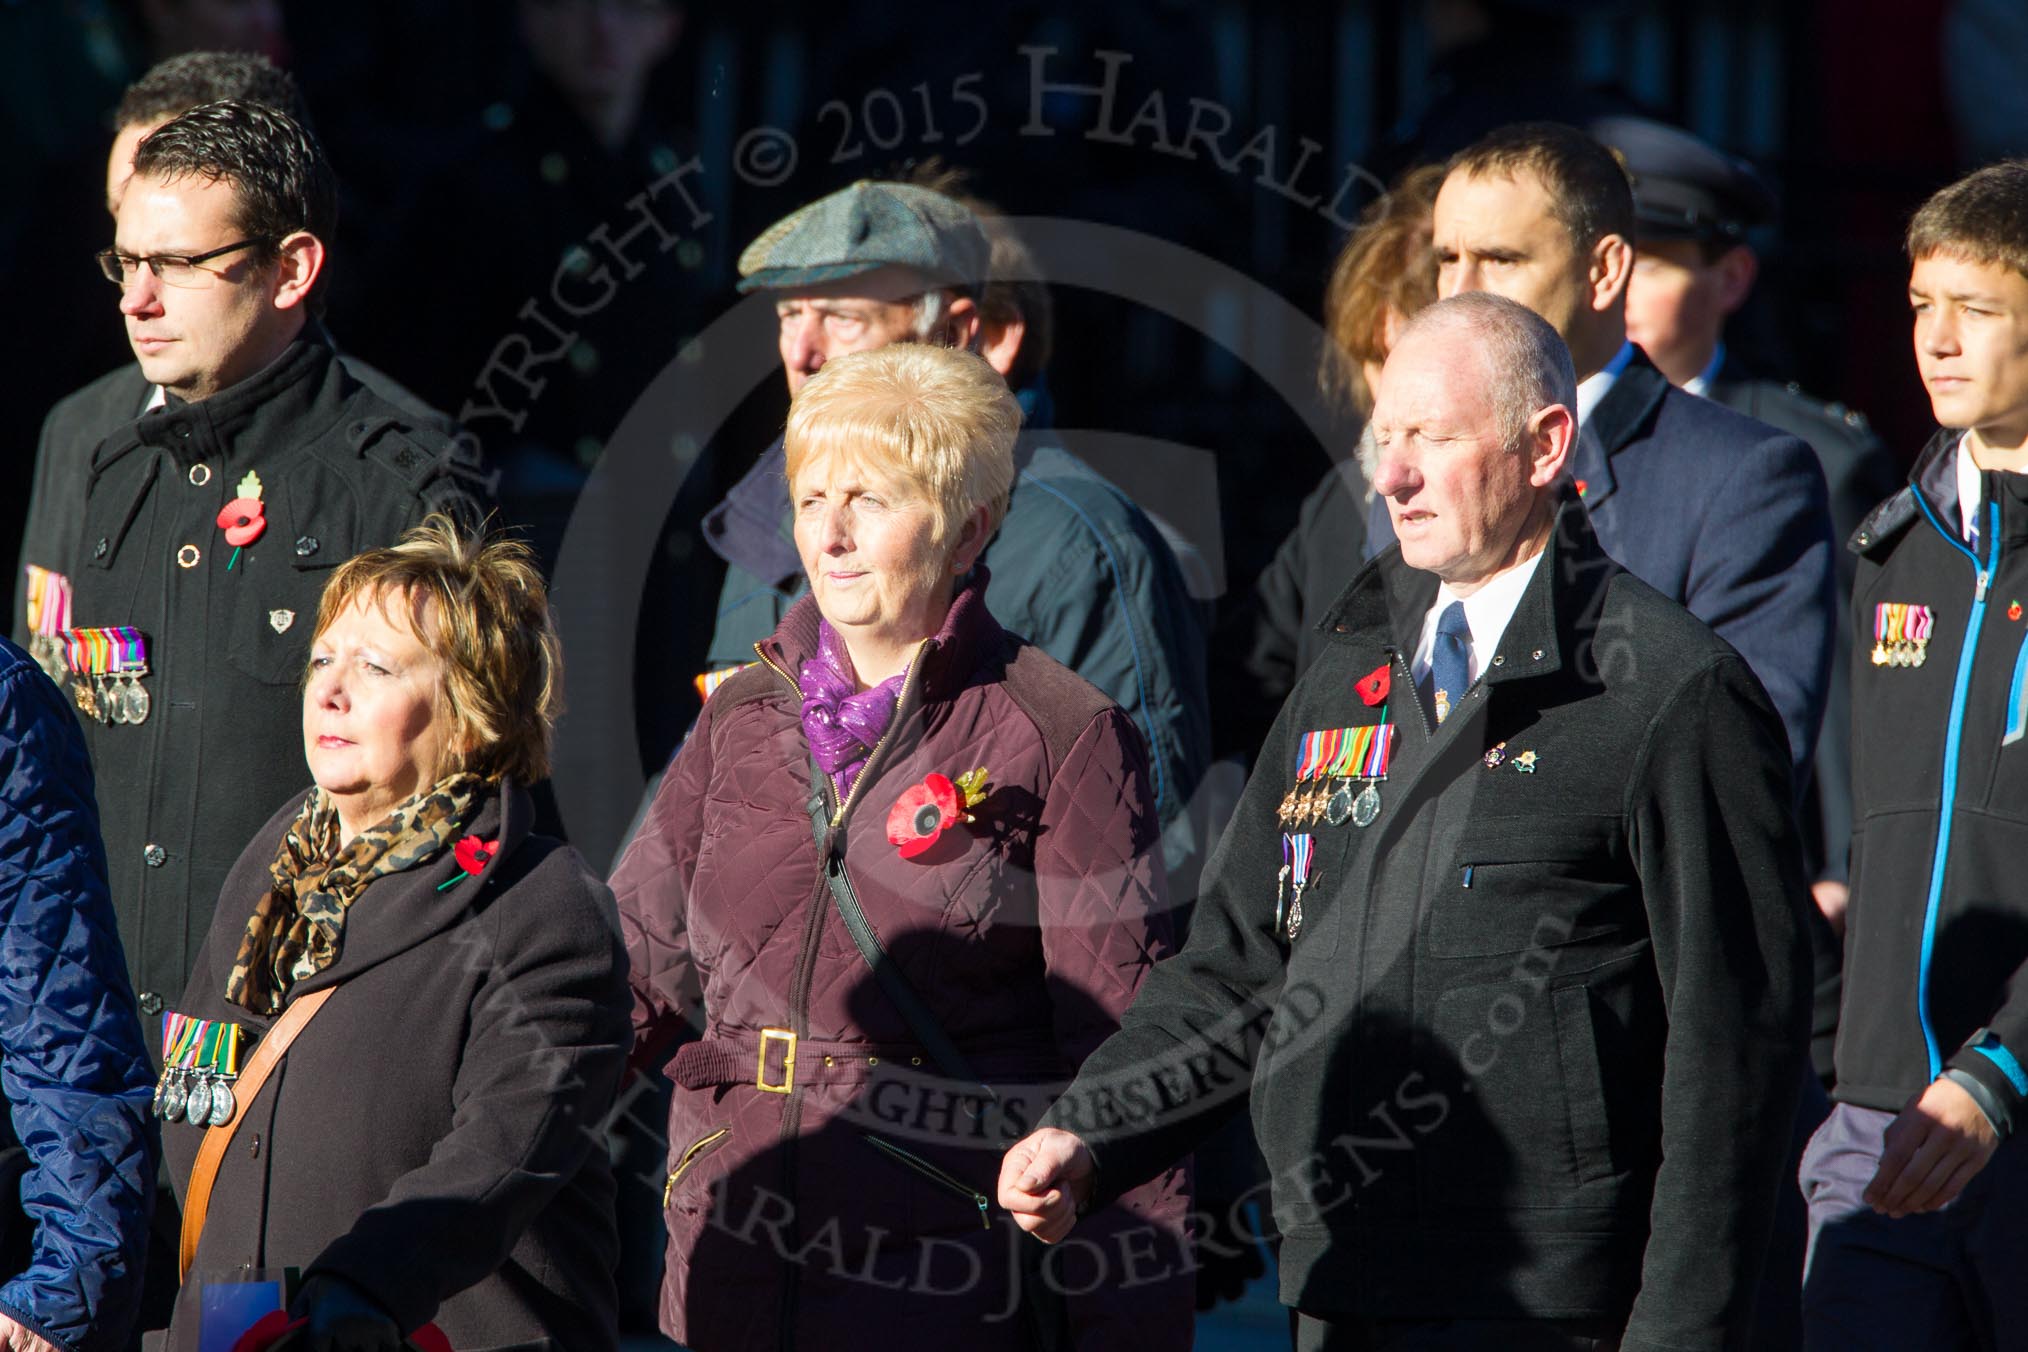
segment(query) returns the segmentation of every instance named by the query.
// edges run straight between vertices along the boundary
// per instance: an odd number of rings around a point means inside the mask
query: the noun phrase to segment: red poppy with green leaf
[[[250,470],[237,485],[238,496],[227,503],[216,518],[217,525],[223,530],[226,542],[235,548],[228,565],[228,571],[236,564],[241,549],[256,542],[265,531],[263,487],[257,473]]]
[[[974,822],[970,809],[978,805],[988,792],[987,770],[982,765],[953,779],[937,773],[929,774],[923,781],[904,790],[894,804],[887,821],[887,836],[903,858],[913,859],[929,851],[953,824]]]

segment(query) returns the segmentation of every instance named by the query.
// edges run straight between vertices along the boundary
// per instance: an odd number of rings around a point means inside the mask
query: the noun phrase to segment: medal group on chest
[[[226,1126],[239,1109],[233,1087],[242,1065],[243,1029],[231,1021],[198,1019],[170,1011],[163,1015],[164,1066],[153,1101],[153,1113],[164,1122],[186,1122],[195,1126]]]
[[[137,725],[147,720],[153,701],[140,679],[149,674],[146,638],[135,627],[120,627],[64,630],[58,636],[71,684],[71,695],[81,714],[105,724]]]
[[[1921,667],[1926,661],[1928,641],[1934,626],[1934,614],[1929,606],[1905,603],[1880,603],[1876,605],[1875,642],[1871,655],[1872,665],[1880,666]]]
[[[1379,705],[1379,719],[1371,725],[1315,730],[1300,735],[1295,755],[1294,782],[1277,809],[1277,818],[1283,829],[1274,926],[1293,943],[1303,924],[1302,896],[1314,880],[1315,839],[1309,832],[1288,830],[1324,823],[1337,828],[1349,821],[1364,829],[1378,819],[1381,803],[1378,784],[1386,780],[1399,732],[1385,702],[1391,688],[1391,668],[1385,663],[1358,683],[1358,692],[1368,707]]]

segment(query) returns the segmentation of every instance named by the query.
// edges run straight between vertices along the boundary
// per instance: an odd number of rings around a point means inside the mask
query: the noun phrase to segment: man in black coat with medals
[[[1381,453],[1375,483],[1401,541],[1358,573],[1325,619],[1326,645],[1284,706],[1208,874],[1186,949],[1155,967],[1125,1018],[1034,1132],[1004,1158],[999,1200],[1027,1230],[1060,1241],[1083,1211],[1185,1152],[1245,1097],[1270,1164],[1284,1303],[1294,1308],[1298,1349],[1726,1349],[1743,1343],[1801,1077],[1807,1025],[1806,886],[1793,818],[1787,737],[1772,703],[1741,656],[1701,623],[1608,558],[1563,482],[1574,438],[1572,362],[1549,325],[1514,302],[1478,294],[1440,302],[1411,321],[1388,359],[1373,420]],[[1249,1066],[1251,1094],[1211,1092],[1192,1072],[1229,1057]]]
[[[314,321],[335,214],[335,181],[316,141],[285,112],[245,101],[203,104],[167,122],[140,144],[100,266],[120,288],[120,307],[138,366],[131,393],[155,392],[139,419],[84,407],[52,430],[51,454],[90,465],[65,575],[45,569],[38,616],[83,718],[95,768],[112,894],[143,1019],[160,1015],[165,995],[181,989],[225,875],[245,841],[301,781],[299,686],[320,593],[330,569],[361,549],[387,544],[434,509],[470,514],[476,507],[442,434],[363,387],[337,361]],[[150,1051],[160,1057],[159,1027],[150,1026]]]

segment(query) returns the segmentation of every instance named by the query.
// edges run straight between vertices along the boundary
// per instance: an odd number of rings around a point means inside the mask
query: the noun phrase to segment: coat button
[[[93,548],[94,557],[102,559],[109,553],[109,538],[101,537],[95,544]]]
[[[1504,654],[1496,654],[1492,660],[1494,666],[1503,666],[1505,661]]]
[[[320,547],[320,541],[315,537],[306,535],[298,538],[295,544],[295,552],[297,556],[307,558],[317,553]]]
[[[158,843],[148,843],[144,851],[144,860],[148,867],[155,868],[162,867],[166,862],[166,852]]]
[[[248,1147],[250,1156],[257,1158],[260,1152],[260,1137],[258,1133],[253,1133],[250,1138]]]
[[[195,567],[201,559],[201,551],[193,544],[184,544],[178,550],[175,557],[178,565],[186,570]]]
[[[139,1008],[144,1015],[151,1017],[160,1013],[163,1007],[163,1001],[159,995],[151,991],[144,991],[139,994],[138,1001]]]
[[[1532,660],[1539,661],[1544,657],[1544,650],[1537,649],[1532,651]]]
[[[212,476],[212,472],[209,466],[203,463],[199,463],[191,466],[188,472],[188,480],[193,486],[202,487],[208,484]]]

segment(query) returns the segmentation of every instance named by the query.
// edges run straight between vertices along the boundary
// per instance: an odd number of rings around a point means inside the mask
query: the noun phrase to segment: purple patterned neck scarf
[[[820,621],[818,655],[800,665],[798,686],[803,698],[801,721],[812,755],[820,769],[830,777],[841,800],[848,795],[852,784],[893,719],[906,669],[864,692],[857,692],[853,666],[841,639],[827,621]]]

